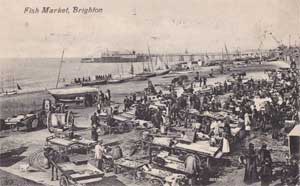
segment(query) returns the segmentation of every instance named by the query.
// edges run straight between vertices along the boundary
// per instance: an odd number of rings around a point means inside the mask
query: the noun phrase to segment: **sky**
[[[229,51],[259,48],[261,40],[262,42],[261,49],[279,46],[278,43],[273,40],[269,32],[278,40],[286,44],[300,44],[300,0],[183,0],[108,0],[50,0],[46,1],[34,0],[0,0],[0,42],[0,57],[59,57],[64,48],[66,57],[78,57],[99,56],[102,52],[109,50],[147,52],[148,45],[152,53],[184,52],[186,49],[191,53],[222,51],[225,43]],[[75,6],[82,8],[96,7],[104,9],[102,13],[86,14],[24,14],[25,7],[39,8],[41,12],[43,6],[48,6],[52,8],[71,8]]]

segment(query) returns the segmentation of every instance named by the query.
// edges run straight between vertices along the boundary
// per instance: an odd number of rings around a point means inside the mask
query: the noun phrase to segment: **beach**
[[[9,162],[7,165],[1,164],[0,169],[2,170],[33,181],[41,184],[57,186],[59,182],[55,181],[50,181],[50,174],[46,171],[40,171],[27,173],[19,170],[19,165],[39,155],[45,142],[45,138],[51,135],[46,128],[45,129],[29,132],[23,131],[1,131],[0,145],[2,150],[17,149],[23,149],[16,154],[18,158],[11,161],[8,159],[2,161]],[[51,95],[48,94],[47,91],[39,91],[41,92],[23,94],[5,98],[0,100],[1,106],[1,117],[7,117],[21,112],[25,113],[31,110],[40,110],[43,99],[52,99]],[[99,88],[104,91],[109,88],[112,93],[112,98],[114,102],[122,103],[125,96],[137,91],[143,91],[147,85],[147,81],[143,82],[129,82],[120,84],[99,86]],[[237,66],[236,71],[245,71],[247,74],[247,78],[260,79],[268,77],[264,70],[269,69],[277,69],[281,67],[286,67],[289,65],[284,62],[269,62],[271,63],[255,64],[243,66]],[[75,125],[79,129],[75,132],[85,138],[90,139],[90,117],[95,110],[95,107],[89,107],[85,108],[80,108],[72,109],[76,116]],[[242,177],[243,173],[243,169],[233,169],[229,167],[225,169],[224,173],[213,185],[243,185]],[[107,135],[101,137],[106,143],[115,142],[122,142],[124,146],[133,143],[138,139],[139,132],[134,130],[129,133],[109,135]],[[104,180],[103,185],[140,185],[145,183],[134,183],[129,179],[120,175],[120,176],[110,178],[108,173],[108,179]],[[167,78],[161,77],[150,78],[154,85],[158,85],[168,83],[175,77],[179,75],[174,74],[172,75],[166,75]],[[213,85],[216,83],[229,78],[231,74],[230,72],[226,74],[216,74],[214,78],[209,78],[207,83]],[[208,74],[211,70],[211,68],[217,69],[219,67],[204,67],[199,69],[200,74]],[[238,156],[232,156],[231,160],[236,163]],[[196,74],[187,74],[191,78]],[[279,144],[273,143],[274,147]],[[257,140],[255,137],[253,140]]]

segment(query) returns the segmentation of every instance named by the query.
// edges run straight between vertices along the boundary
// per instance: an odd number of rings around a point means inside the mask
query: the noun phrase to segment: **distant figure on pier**
[[[292,69],[296,69],[296,62],[294,58],[291,58],[290,68]],[[298,56],[297,57],[298,59]]]
[[[207,78],[205,77],[203,77],[203,86],[206,86],[207,84]]]

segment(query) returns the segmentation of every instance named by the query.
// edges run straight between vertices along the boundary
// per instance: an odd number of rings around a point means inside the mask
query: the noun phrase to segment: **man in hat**
[[[105,149],[103,145],[102,146],[103,141],[101,140],[100,139],[95,147],[95,160],[96,158],[97,168],[102,171],[103,171],[103,161],[104,155],[103,157],[104,149]]]
[[[98,119],[97,114],[95,111],[94,113],[91,117],[91,125],[93,126],[95,126],[93,125],[98,126],[99,122],[99,117]]]

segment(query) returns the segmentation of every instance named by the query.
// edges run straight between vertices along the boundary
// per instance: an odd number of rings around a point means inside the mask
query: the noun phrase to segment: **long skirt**
[[[258,175],[257,170],[256,163],[251,163],[251,164],[247,162],[247,164],[245,168],[244,181],[247,184],[251,184],[257,181],[258,181]]]
[[[230,151],[230,145],[228,139],[224,138],[223,138],[222,151],[224,153],[229,153]]]

